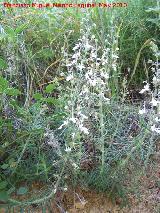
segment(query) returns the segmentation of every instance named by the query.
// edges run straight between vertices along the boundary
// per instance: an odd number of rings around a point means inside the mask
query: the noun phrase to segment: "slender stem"
[[[102,91],[101,89],[100,98],[100,125],[101,139],[100,137],[101,144],[102,150],[101,148],[102,154],[102,160],[101,158],[102,164],[102,170],[100,171],[103,171],[104,167],[105,160],[104,151],[104,123],[103,112],[103,108],[102,95]]]

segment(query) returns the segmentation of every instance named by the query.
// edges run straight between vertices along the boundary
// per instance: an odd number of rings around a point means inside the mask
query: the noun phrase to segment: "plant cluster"
[[[0,76],[0,111],[1,115],[0,124],[0,154],[1,152],[0,158],[1,164],[0,171],[0,199],[4,202],[9,201],[11,193],[14,193],[18,195],[22,195],[27,193],[31,184],[33,181],[44,182],[48,185],[51,179],[52,183],[57,181],[61,171],[64,160],[63,151],[61,147],[61,143],[55,131],[57,125],[59,125],[59,119],[62,119],[64,113],[58,112],[56,114],[56,109],[57,103],[60,107],[60,102],[57,98],[51,97],[51,94],[57,86],[57,82],[48,85],[45,90],[44,94],[39,93],[35,93],[32,98],[32,101],[29,107],[25,107],[18,99],[21,93],[18,89],[10,87],[8,81],[4,78]],[[57,166],[57,161],[60,161],[60,165]]]
[[[18,12],[14,14],[11,10],[7,9],[5,14],[1,14],[2,23],[0,27],[0,47],[2,51],[0,58],[0,160],[0,202],[21,206],[44,203],[54,196],[59,188],[63,191],[69,188],[78,185],[89,188],[89,187],[106,192],[114,199],[119,196],[126,199],[125,190],[133,191],[125,185],[133,176],[135,180],[145,171],[149,158],[155,147],[155,139],[160,132],[160,89],[160,71],[158,46],[148,34],[152,32],[145,20],[150,14],[145,12],[143,5],[144,1],[138,1],[139,6],[135,14],[129,6],[126,16],[122,10],[119,14],[111,9],[106,11],[99,8],[93,8],[85,13],[75,12],[67,10],[63,13],[53,14],[54,7],[51,11],[36,11],[32,8],[30,13]],[[147,75],[147,80],[140,94],[148,94],[142,110],[136,105],[126,104],[130,84],[139,84],[145,77],[136,72],[141,56],[148,58],[152,50],[155,58],[149,61],[152,72],[151,76]],[[30,191],[30,185],[36,181],[45,184],[45,189],[40,193],[23,202],[13,199],[13,195],[28,195]],[[151,51],[145,55],[141,52],[147,45],[151,45]],[[137,35],[135,30],[140,23],[143,26]],[[154,80],[150,84],[148,80],[150,76]],[[6,19],[8,15],[12,15],[11,20]],[[131,24],[135,32],[133,38]],[[131,1],[131,6],[135,6],[135,2]],[[139,67],[142,71],[142,60]],[[144,62],[146,71],[148,65]],[[14,21],[18,14],[18,21]],[[128,73],[124,74],[126,68]],[[145,13],[144,19],[140,22]],[[151,25],[152,29],[156,25]],[[140,12],[143,7],[143,13]]]

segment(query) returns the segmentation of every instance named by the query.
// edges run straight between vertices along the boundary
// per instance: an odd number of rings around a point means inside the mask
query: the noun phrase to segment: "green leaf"
[[[40,50],[39,52],[35,53],[34,58],[42,58],[47,60],[48,59],[53,57],[53,55],[52,50],[51,50],[47,48]]]
[[[43,98],[42,94],[40,93],[35,93],[33,96],[34,99],[39,100]]]
[[[7,80],[0,76],[0,93],[3,93],[6,88],[7,90],[9,83],[8,85],[8,81]]]
[[[145,11],[147,12],[155,12],[160,13],[160,7],[153,7],[155,8],[150,8]]]
[[[14,158],[10,158],[12,159],[9,159],[8,163],[9,161],[9,165],[11,165],[14,161],[15,163],[15,159]]]
[[[43,98],[42,100],[47,103],[51,103],[57,105],[58,104],[58,100],[54,98],[50,97],[46,98]]]
[[[0,190],[3,189],[5,189],[8,184],[6,181],[2,181],[1,183],[0,181]]]
[[[0,201],[7,201],[9,198],[8,193],[5,191],[0,191]]]
[[[46,91],[45,89],[46,93],[50,93],[53,92],[56,87],[56,84],[50,84],[46,87]]]
[[[4,164],[0,167],[5,170],[6,169],[7,169],[9,165],[8,164]]]
[[[25,187],[20,187],[17,191],[17,195],[23,195],[27,193],[28,191],[29,190]]]
[[[15,187],[11,187],[7,192],[9,194],[13,193],[15,191]]]
[[[23,32],[23,30],[25,30],[28,26],[28,24],[24,23],[26,24],[23,24],[16,28],[15,31],[16,34],[21,34],[19,33]]]
[[[11,37],[9,38],[14,38],[15,36],[15,32],[13,28],[12,30],[12,28],[8,26],[7,28],[6,26],[6,31],[9,36]]]
[[[5,60],[1,58],[0,59],[0,69],[6,69],[7,68],[7,64]]]
[[[12,96],[16,96],[21,94],[21,93],[18,89],[12,88],[8,88],[5,90],[5,94]]]

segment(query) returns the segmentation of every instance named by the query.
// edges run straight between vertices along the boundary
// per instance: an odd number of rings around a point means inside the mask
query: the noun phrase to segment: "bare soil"
[[[121,208],[121,199],[116,200],[114,205],[108,197],[102,193],[98,193],[92,190],[77,188],[75,190],[71,189],[65,192],[59,190],[57,193],[56,198],[51,204],[51,211],[47,210],[46,213],[160,213],[160,146],[157,147],[157,152],[153,155],[151,157],[152,164],[148,166],[146,175],[140,177],[138,181],[139,186],[139,191],[135,194],[128,194],[129,206],[131,207],[125,207]],[[39,190],[43,185],[37,183],[33,185],[33,189]],[[32,208],[32,212],[37,213],[42,213],[42,209]],[[0,213],[6,213],[4,209],[0,207]],[[15,213],[21,213],[20,209],[16,209]],[[25,199],[23,197],[21,200]],[[23,211],[26,212],[28,211]]]

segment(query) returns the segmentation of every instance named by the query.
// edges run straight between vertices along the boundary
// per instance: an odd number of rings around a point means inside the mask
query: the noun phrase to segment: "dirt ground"
[[[56,201],[51,201],[50,210],[45,212],[39,209],[32,208],[30,212],[35,213],[160,213],[160,146],[158,146],[157,151],[152,157],[151,155],[151,161],[153,162],[152,166],[148,166],[147,170],[147,174],[139,179],[139,183],[140,187],[138,192],[139,198],[134,194],[128,194],[128,199],[131,207],[120,208],[121,204],[121,199],[117,200],[115,204],[112,203],[107,197],[107,196],[101,193],[97,193],[94,191],[78,188],[74,190],[69,190],[65,192],[58,191],[56,197]],[[5,213],[7,212],[2,208],[0,208],[0,213]],[[21,213],[20,209],[16,209],[13,213]],[[37,189],[42,186],[38,184],[33,187],[37,187]],[[28,213],[28,211],[23,211],[23,213]]]
[[[88,191],[78,190],[77,189],[75,193],[71,193],[67,192],[61,201],[62,202],[52,202],[51,207],[52,211],[48,211],[45,213],[160,213],[160,190],[154,187],[155,188],[151,188],[147,190],[141,192],[145,193],[141,195],[140,201],[133,196],[130,196],[131,207],[123,208],[121,209],[119,205],[120,204],[119,200],[115,206],[105,195],[101,194],[97,194],[97,193],[93,191]],[[38,209],[32,209],[32,212],[37,213],[42,213],[42,210]],[[7,213],[3,210],[5,209],[0,209],[0,213]],[[20,213],[20,209],[19,211],[17,208],[16,213]],[[153,187],[153,186],[150,185],[149,187]],[[148,183],[151,184],[153,183]]]
[[[130,203],[130,209],[129,207],[121,208],[120,206],[121,202],[120,199],[116,201],[116,204],[113,204],[106,196],[106,195],[99,193],[98,195],[96,192],[92,191],[87,191],[79,189],[77,189],[74,193],[72,192],[67,192],[63,198],[62,200],[63,202],[63,208],[64,212],[71,213],[160,213],[160,190],[155,183],[156,182],[151,182],[147,177],[143,177],[141,181],[145,185],[142,185],[140,198],[138,199],[133,195],[128,195]],[[61,208],[61,211],[57,211],[57,213],[59,213],[63,212]]]

